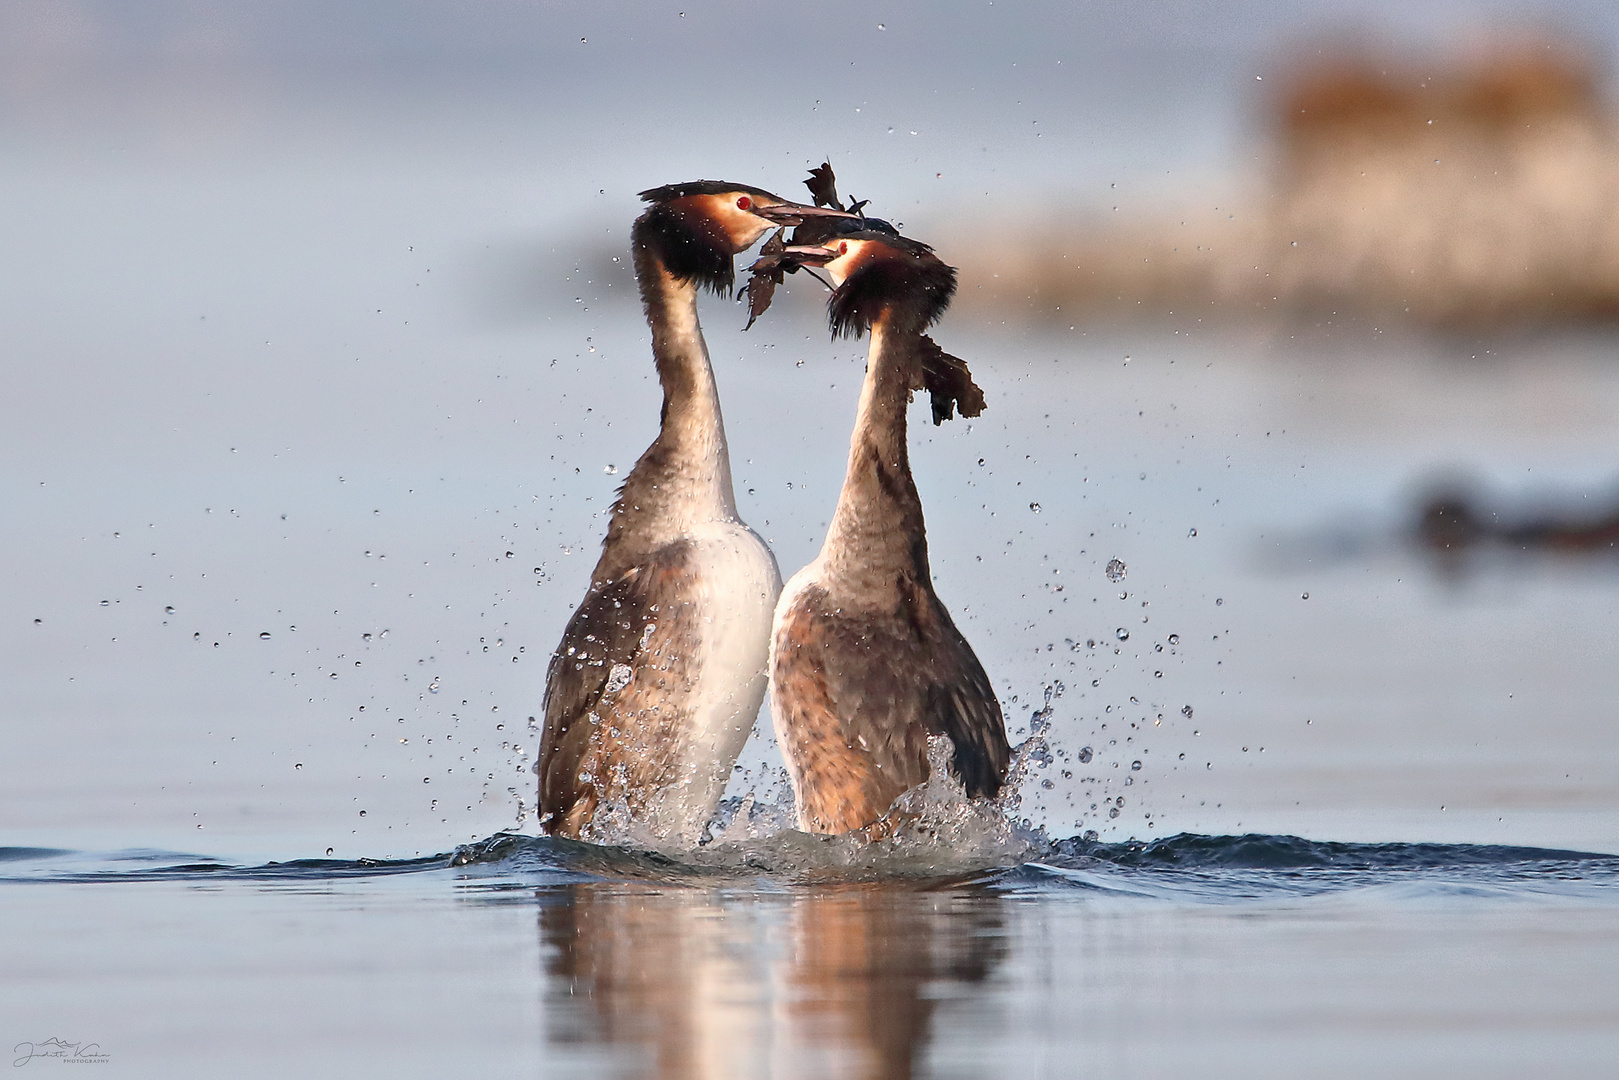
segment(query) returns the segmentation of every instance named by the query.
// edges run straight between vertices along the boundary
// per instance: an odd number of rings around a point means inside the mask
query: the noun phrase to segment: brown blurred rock
[[[1327,58],[1296,66],[1270,108],[1276,161],[1265,189],[1232,205],[1125,221],[1077,222],[1067,231],[1013,234],[964,271],[963,299],[1052,317],[1189,315],[1206,318],[1359,316],[1467,328],[1619,318],[1619,132],[1599,93],[1595,65],[1583,51],[1543,41],[1485,52],[1465,62],[1422,64],[1339,50],[1309,50]]]

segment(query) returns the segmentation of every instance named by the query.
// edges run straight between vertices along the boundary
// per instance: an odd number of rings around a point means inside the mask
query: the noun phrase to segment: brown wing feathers
[[[694,604],[679,599],[691,577],[688,543],[677,543],[660,550],[645,565],[593,587],[570,621],[548,671],[544,735],[541,746],[539,814],[546,831],[575,834],[581,821],[588,820],[599,802],[624,797],[634,804],[640,793],[662,787],[682,717],[673,714],[666,690],[691,682],[689,643],[697,637]]]
[[[947,735],[953,746],[951,770],[972,797],[994,797],[1004,782],[1010,756],[999,705],[984,670],[935,597],[923,594],[904,601],[907,617],[864,620],[845,611],[840,617],[828,617],[826,594],[815,587],[806,591],[778,628],[774,677],[778,704],[786,710],[784,751],[800,771],[799,795],[807,822],[830,833],[865,828],[885,815],[898,795],[928,779],[927,735]]]

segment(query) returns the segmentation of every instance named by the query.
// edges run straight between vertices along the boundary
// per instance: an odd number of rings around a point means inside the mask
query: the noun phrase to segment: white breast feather
[[[771,619],[782,586],[774,556],[759,537],[739,522],[716,522],[693,533],[703,621],[697,682],[691,701],[691,720],[682,749],[682,782],[667,790],[652,814],[656,830],[687,843],[694,843],[722,797],[731,769],[756,720],[766,691]]]

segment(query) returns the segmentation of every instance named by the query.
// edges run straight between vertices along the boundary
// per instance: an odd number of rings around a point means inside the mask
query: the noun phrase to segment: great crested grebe
[[[538,820],[546,833],[577,837],[599,811],[615,806],[656,837],[678,844],[695,845],[714,811],[765,695],[770,620],[782,579],[770,549],[738,517],[719,399],[696,308],[699,288],[728,295],[733,281],[733,258],[772,228],[841,212],[790,203],[760,189],[718,180],[654,187],[640,195],[649,205],[631,229],[634,264],[663,395],[660,432],[622,484],[587,594],[569,622],[548,669],[539,760]]]
[[[960,361],[946,355],[922,332],[942,314],[955,290],[955,272],[923,244],[881,231],[858,231],[831,238],[822,247],[788,246],[785,256],[823,265],[835,286],[828,306],[834,335],[872,335],[843,488],[820,555],[790,579],[776,607],[771,638],[770,683],[775,729],[795,790],[799,828],[815,833],[880,832],[896,797],[929,779],[928,740],[943,735],[951,742],[950,769],[972,797],[994,797],[1005,781],[1010,755],[1001,709],[983,667],[939,600],[931,582],[923,514],[908,462],[906,411],[913,390],[928,386],[929,375],[947,385],[934,395],[936,422],[958,401],[967,415],[976,415],[983,400]]]

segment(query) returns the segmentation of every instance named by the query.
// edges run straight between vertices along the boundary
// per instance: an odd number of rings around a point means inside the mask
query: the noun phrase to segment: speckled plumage
[[[690,542],[676,541],[654,552],[617,577],[594,584],[571,619],[548,670],[544,744],[541,748],[540,814],[558,826],[551,831],[577,836],[601,805],[622,799],[633,814],[645,815],[649,798],[677,776],[675,757],[682,732],[691,721],[687,690],[696,683],[689,643],[699,638],[697,605],[692,595],[696,582]]]

